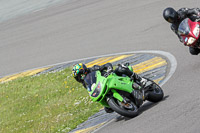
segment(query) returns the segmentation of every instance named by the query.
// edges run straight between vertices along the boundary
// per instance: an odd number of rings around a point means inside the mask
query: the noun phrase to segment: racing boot
[[[118,64],[118,67],[114,70],[114,74],[115,73],[119,76],[126,76],[130,77],[133,73],[129,68],[128,69],[129,63],[126,63],[124,64]]]
[[[121,65],[120,63],[118,66],[119,67],[115,69],[115,73],[119,76],[122,76],[124,74],[128,76],[129,78],[130,76],[130,79],[134,81],[138,84],[143,88],[146,86],[147,80],[148,79],[143,78],[132,71],[128,68],[129,64],[130,63],[126,63]]]
[[[141,96],[143,101],[145,101],[148,96],[148,91],[146,91],[150,88],[149,87],[152,83],[152,82],[147,80],[147,79],[141,77],[135,73],[133,73],[133,76],[132,74],[131,79],[135,81],[132,86],[134,90],[139,90],[139,92],[140,92],[142,96]],[[139,99],[135,98],[138,99],[135,101],[139,100],[138,103],[143,103],[139,101],[141,100]]]
[[[133,80],[142,87],[144,87],[146,85],[147,81],[147,79],[143,78],[137,74],[135,73],[133,73],[130,78],[132,79],[130,80]]]

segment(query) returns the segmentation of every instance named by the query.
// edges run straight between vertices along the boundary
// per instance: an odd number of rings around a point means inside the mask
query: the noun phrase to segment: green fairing
[[[132,72],[133,70],[132,66],[128,66],[128,67]]]
[[[109,87],[107,88],[112,88],[124,91],[131,93],[133,90],[132,85],[133,83],[131,82],[129,77],[122,77],[115,75],[117,74],[112,74],[114,75],[110,75],[108,78],[108,82],[109,81],[107,86]]]
[[[129,77],[124,77],[118,76],[114,73],[111,73],[107,78],[103,76],[102,76],[100,71],[95,71],[97,72],[93,72],[89,74],[88,74],[84,80],[86,83],[87,81],[86,85],[88,89],[88,91],[93,102],[94,101],[98,102],[101,104],[106,107],[109,107],[107,100],[108,96],[112,95],[115,98],[122,102],[123,101],[123,97],[115,90],[119,90],[124,91],[130,93],[134,90],[133,89],[132,86],[133,82],[132,80],[131,82]]]

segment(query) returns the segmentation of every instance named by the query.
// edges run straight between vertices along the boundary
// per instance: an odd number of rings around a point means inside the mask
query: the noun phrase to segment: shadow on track
[[[164,101],[170,96],[168,95],[166,96],[164,96],[162,100],[162,101],[155,103],[151,102],[147,102],[142,105],[139,109],[139,115],[140,115],[144,112],[151,108]],[[123,116],[119,116],[117,117],[115,122],[122,121],[122,120],[126,121],[134,118],[125,117]]]

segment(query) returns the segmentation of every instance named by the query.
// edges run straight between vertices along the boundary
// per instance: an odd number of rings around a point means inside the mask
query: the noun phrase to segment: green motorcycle
[[[88,90],[90,97],[93,101],[101,103],[104,107],[110,108],[119,114],[123,116],[130,117],[134,117],[138,115],[138,108],[141,107],[137,105],[135,99],[131,93],[132,93],[135,88],[134,87],[134,81],[131,81],[129,77],[127,76],[118,76],[114,73],[113,72],[109,73],[105,73],[103,74],[99,71],[95,71],[90,73],[83,79]],[[163,91],[160,86],[153,81],[149,79],[145,78],[149,81],[151,81],[151,85],[150,85],[144,89],[141,89],[143,98],[143,100],[147,100],[153,102],[158,102],[162,100],[164,95]],[[130,67],[128,68],[132,70],[132,67],[128,66]]]

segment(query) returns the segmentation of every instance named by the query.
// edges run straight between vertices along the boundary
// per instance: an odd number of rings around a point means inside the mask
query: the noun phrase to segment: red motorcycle
[[[183,40],[184,45],[191,47],[199,48],[200,50],[200,22],[197,22],[200,20],[196,20],[195,22],[192,21],[188,18],[184,19],[180,24],[178,29],[178,33],[182,38],[182,42]]]

